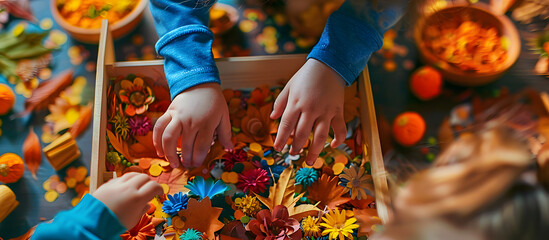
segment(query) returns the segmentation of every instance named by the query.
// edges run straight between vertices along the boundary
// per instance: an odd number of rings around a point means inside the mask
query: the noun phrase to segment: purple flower
[[[146,116],[135,116],[131,118],[130,118],[128,122],[130,129],[130,134],[133,136],[142,136],[147,135],[147,133],[153,129],[153,125],[151,120]]]

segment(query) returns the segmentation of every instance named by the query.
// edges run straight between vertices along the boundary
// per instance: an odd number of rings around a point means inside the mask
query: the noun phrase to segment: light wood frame
[[[107,172],[105,165],[107,145],[106,140],[106,127],[107,123],[106,114],[107,107],[106,96],[110,77],[122,76],[132,73],[138,75],[144,75],[156,79],[165,79],[163,71],[163,60],[114,62],[114,51],[112,38],[108,29],[108,24],[105,20],[101,29],[96,76],[95,100],[91,165],[91,175],[90,192],[94,192],[97,188],[113,176],[112,172]],[[223,88],[253,88],[260,85],[279,86],[289,80],[306,61],[306,55],[300,54],[298,55],[286,55],[243,57],[216,59],[216,63],[218,67]],[[387,176],[383,161],[370,81],[367,67],[359,77],[358,91],[361,100],[360,115],[364,148],[366,153],[365,158],[371,162],[372,174],[375,190],[376,204],[379,216],[383,223],[388,222],[391,216],[390,205],[390,198],[386,176]]]

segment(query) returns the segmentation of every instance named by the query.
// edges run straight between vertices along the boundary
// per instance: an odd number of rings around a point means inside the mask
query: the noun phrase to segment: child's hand
[[[119,178],[110,181],[104,184],[96,190],[93,195],[94,197],[105,204],[118,218],[121,224],[130,229],[138,222],[141,217],[149,208],[148,202],[156,195],[163,195],[163,188],[157,182],[149,180],[149,175],[132,172],[126,174]]]
[[[231,127],[227,105],[218,83],[205,83],[186,90],[175,97],[167,110],[158,120],[155,125],[153,133],[153,142],[159,157],[166,156],[172,167],[175,168],[179,167],[180,161],[186,167],[194,166],[197,167],[201,165],[211,146],[212,140],[215,132],[217,132],[218,139],[223,146],[228,149],[232,149],[231,134]],[[181,138],[181,144],[182,152],[181,161],[178,157],[176,153],[177,141]]]
[[[290,154],[298,154],[306,142],[314,126],[314,135],[312,143],[309,147],[306,159],[307,164],[312,165],[323,148],[331,126],[334,131],[335,137],[331,143],[331,147],[336,147],[344,141],[346,136],[346,127],[343,116],[344,98],[344,80],[339,74],[323,63],[317,60],[310,58],[291,79],[277,98],[274,105],[274,109],[271,115],[272,120],[283,116],[280,122],[279,129],[274,145],[275,149],[279,151],[283,148],[289,137],[292,132],[295,134],[291,145]]]

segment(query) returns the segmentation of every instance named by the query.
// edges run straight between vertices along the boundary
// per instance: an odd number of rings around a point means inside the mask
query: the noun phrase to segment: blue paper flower
[[[216,195],[223,193],[229,189],[221,180],[214,181],[213,179],[209,178],[206,180],[200,176],[196,176],[192,182],[188,183],[185,187],[190,190],[190,193],[199,196],[200,200],[206,197],[212,198]]]
[[[315,169],[311,168],[300,168],[296,173],[295,179],[296,183],[296,184],[300,184],[305,187],[309,186],[313,183],[318,180],[319,176],[318,172]]]
[[[202,238],[202,233],[198,232],[198,231],[191,228],[190,228],[186,230],[180,237],[181,240],[201,240]]]
[[[172,216],[176,214],[182,209],[186,209],[187,207],[187,203],[189,199],[189,197],[181,192],[180,192],[173,195],[167,195],[168,199],[163,202],[162,210],[167,214],[171,215]]]

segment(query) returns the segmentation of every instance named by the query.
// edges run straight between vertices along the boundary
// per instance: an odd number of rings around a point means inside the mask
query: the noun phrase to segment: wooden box
[[[107,89],[110,78],[130,74],[143,75],[155,79],[165,79],[163,71],[163,60],[115,62],[112,38],[108,30],[108,25],[105,21],[101,29],[97,64],[93,129],[93,141],[91,161],[91,177],[90,192],[94,192],[97,188],[113,176],[113,172],[107,172],[105,166],[107,146],[106,139],[107,111]],[[222,88],[230,88],[234,89],[251,88],[263,85],[276,86],[288,81],[306,61],[306,55],[278,55],[272,56],[238,57],[218,59],[216,61],[220,74]],[[360,112],[360,117],[362,128],[364,155],[371,163],[373,180],[375,188],[376,204],[379,216],[384,223],[389,220],[391,215],[389,207],[390,199],[378,132],[377,124],[368,70],[364,69],[359,78],[358,90],[361,101]]]

